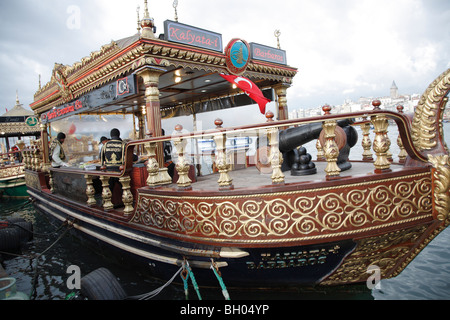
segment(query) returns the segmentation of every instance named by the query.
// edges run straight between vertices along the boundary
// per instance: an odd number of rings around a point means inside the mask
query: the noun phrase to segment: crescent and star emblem
[[[251,90],[252,86],[252,83],[247,79],[241,77],[237,77],[234,81],[237,83],[235,84],[239,84],[239,82],[243,81],[247,83],[250,87]]]

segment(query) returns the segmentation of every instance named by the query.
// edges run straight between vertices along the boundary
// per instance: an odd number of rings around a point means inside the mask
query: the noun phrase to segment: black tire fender
[[[81,294],[91,300],[123,300],[127,296],[125,292],[116,278],[108,269],[103,267],[93,271],[81,279]]]

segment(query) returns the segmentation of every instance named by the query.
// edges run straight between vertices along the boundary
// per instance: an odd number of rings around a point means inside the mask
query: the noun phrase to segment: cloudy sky
[[[388,95],[393,79],[399,88],[400,93],[423,93],[429,83],[450,66],[450,0],[267,0],[179,0],[178,10],[179,22],[222,33],[224,44],[235,37],[270,46],[276,46],[275,29],[281,30],[281,48],[287,51],[288,64],[300,70],[288,92],[289,110],[319,106],[327,103],[338,106],[346,99],[356,100],[362,96],[376,97]],[[0,114],[13,107],[17,89],[21,103],[28,108],[38,87],[38,78],[41,73],[43,85],[48,82],[55,62],[71,65],[107,43],[136,33],[136,8],[140,5],[142,18],[143,0],[120,1],[109,0],[0,0]],[[174,19],[173,0],[149,0],[149,10],[158,28],[157,34],[162,33],[164,19]]]

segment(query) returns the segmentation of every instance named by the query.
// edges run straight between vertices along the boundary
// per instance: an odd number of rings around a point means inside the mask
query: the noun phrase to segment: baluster
[[[324,150],[323,149],[322,145],[320,141],[320,139],[317,139],[316,145],[317,153],[317,161],[321,161],[325,160]]]
[[[327,174],[326,178],[327,180],[339,178],[341,170],[338,166],[337,161],[339,154],[339,149],[337,144],[335,140],[336,134],[336,128],[337,124],[336,120],[325,120],[322,126],[324,131],[324,143],[323,147],[325,156],[327,162],[327,166],[325,169],[326,174]],[[326,115],[330,115],[331,107],[326,105],[322,108]]]
[[[41,159],[41,155],[40,155],[41,153],[39,148],[37,148],[35,152],[36,156],[35,157],[35,170],[37,171],[41,171],[41,163],[42,163]]]
[[[119,180],[122,185],[122,189],[123,191],[122,196],[122,200],[124,204],[125,207],[123,212],[125,216],[128,216],[134,212],[133,202],[134,200],[130,185],[131,179],[129,176],[124,176],[119,179]]]
[[[10,153],[9,155],[9,159],[10,165],[16,164],[15,163],[15,153]],[[12,147],[9,151],[9,152],[13,152]]]
[[[189,173],[190,166],[188,162],[185,157],[185,149],[187,142],[186,140],[175,136],[174,140],[174,144],[177,151],[178,156],[178,160],[176,165],[176,169],[178,173],[179,177],[177,183],[178,187],[184,189],[191,189],[191,185],[192,181],[188,176],[188,171]],[[180,124],[175,127],[177,134],[181,134],[183,128]]]
[[[147,167],[148,174],[149,174],[146,182],[148,186],[152,187],[156,187],[159,183],[159,164],[157,160],[156,159],[156,155],[157,143],[153,142],[147,144],[145,144],[145,148],[149,157]]]
[[[88,198],[87,203],[88,206],[91,207],[95,205],[96,205],[96,201],[94,197],[95,195],[95,190],[93,186],[93,176],[87,175],[85,175],[86,185],[86,194]]]
[[[31,153],[30,151],[31,159],[30,164],[31,170],[36,171],[35,163],[36,151],[36,146],[33,145],[32,148]]]
[[[399,159],[399,163],[403,163],[402,164],[406,162],[407,154],[407,153],[403,145],[403,143],[400,134],[399,135],[397,139],[397,143],[399,147],[400,151],[399,156],[398,154]],[[402,114],[403,112],[404,107],[401,105],[400,104],[397,108],[398,112]]]
[[[267,133],[268,140],[270,148],[269,160],[271,164],[272,168],[272,174],[271,178],[273,184],[285,184],[285,176],[282,171],[281,167],[283,160],[282,154],[279,150],[279,133],[278,128],[269,128],[266,133]],[[274,115],[270,110],[266,114],[267,122],[273,122]]]
[[[388,153],[391,142],[387,134],[388,125],[388,121],[385,115],[378,115],[376,116],[372,116],[371,120],[374,127],[375,136],[373,145],[373,149],[377,157],[374,163],[375,169],[375,173],[379,173],[383,172],[390,171],[390,162],[388,159]],[[373,101],[374,110],[380,110],[379,106],[381,105],[381,102],[378,100]]]
[[[362,131],[363,138],[362,139],[362,144],[361,142],[364,152],[363,150],[362,159],[364,161],[373,161],[373,155],[371,151],[372,143],[369,136],[370,132],[370,128],[371,126],[369,121],[367,121],[366,117],[363,117],[363,121],[360,125],[360,127]]]
[[[22,162],[24,166],[25,169],[27,169],[27,150],[23,150],[22,153],[23,158]]]
[[[233,188],[232,180],[228,173],[230,169],[230,164],[227,163],[226,154],[225,155],[226,147],[226,143],[227,139],[225,133],[219,133],[214,136],[214,140],[216,144],[216,148],[215,163],[220,175],[218,182],[220,190],[228,190]],[[220,118],[215,120],[216,129],[222,128],[223,121]]]
[[[103,207],[105,211],[107,211],[112,210],[114,206],[112,202],[111,203],[112,193],[109,187],[109,181],[110,177],[106,176],[101,176],[100,179],[102,183],[102,191]]]
[[[168,168],[163,165],[159,169],[159,176],[158,181],[159,179],[159,184],[163,185],[172,184],[172,178],[169,174],[168,172]],[[162,148],[162,153],[164,153],[164,144],[167,143],[171,143],[169,142],[161,142],[156,144]],[[163,154],[163,158],[164,160],[164,156]]]
[[[51,193],[54,193],[55,189],[54,191],[54,184],[53,173],[51,170],[49,173],[49,184]]]

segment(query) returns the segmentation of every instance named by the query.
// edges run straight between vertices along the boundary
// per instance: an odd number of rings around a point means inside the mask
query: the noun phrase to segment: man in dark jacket
[[[117,128],[113,128],[110,133],[110,140],[105,143],[102,148],[101,153],[101,165],[106,167],[107,171],[120,171],[120,165],[121,167],[124,163],[125,146],[126,144],[120,137],[120,132]],[[122,185],[117,177],[111,177],[109,180],[109,187],[112,193],[112,198],[111,200],[115,208],[117,208],[123,205],[121,198],[122,189]]]
[[[110,133],[111,137],[109,141],[106,142],[102,148],[101,153],[101,164],[106,166],[108,171],[119,171],[119,167],[124,164],[125,143],[120,137],[120,132],[117,128],[113,128]]]

